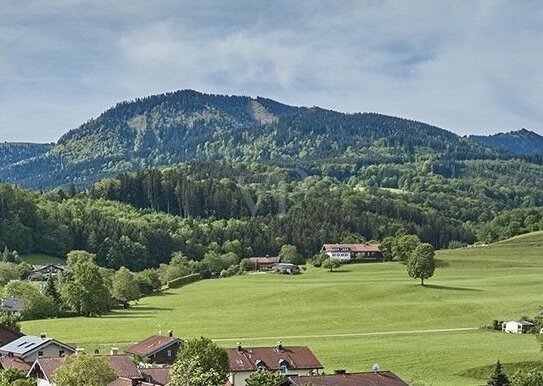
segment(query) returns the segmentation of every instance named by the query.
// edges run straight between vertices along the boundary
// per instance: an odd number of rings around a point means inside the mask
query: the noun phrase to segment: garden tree
[[[421,285],[424,285],[424,280],[432,277],[435,269],[434,250],[431,244],[423,243],[417,246],[410,256],[407,261],[407,271],[409,276],[415,279],[421,279]]]
[[[160,279],[163,285],[170,281],[179,277],[186,276],[193,272],[192,271],[189,265],[188,259],[180,252],[173,253],[173,255],[169,264],[161,264],[159,270]]]
[[[15,313],[4,310],[0,310],[0,325],[2,325],[10,328],[20,333],[21,329],[19,322],[20,320],[20,316],[15,314]]]
[[[25,280],[29,277],[33,270],[33,266],[28,263],[23,261],[24,262],[19,263],[16,267],[19,277],[21,280]]]
[[[41,291],[37,283],[26,281],[12,281],[5,286],[4,290],[5,296],[12,296],[18,298],[22,301],[23,309],[21,316],[23,320],[47,318],[58,315],[58,304],[56,304]]]
[[[104,357],[80,354],[66,357],[63,363],[53,374],[54,383],[59,386],[78,386],[82,385],[105,386],[117,378],[116,374]]]
[[[73,251],[68,254],[68,270],[61,275],[61,296],[65,304],[78,314],[85,316],[92,316],[101,315],[109,311],[111,304],[110,294],[100,269],[94,262],[94,255],[84,251]]]
[[[16,381],[21,380],[26,380],[26,373],[22,371],[15,368],[9,368],[4,370],[0,371],[0,386],[9,386],[14,385]],[[27,383],[27,385],[36,385],[36,381],[34,379],[32,383]],[[21,385],[21,382],[15,384]]]
[[[149,295],[161,288],[161,283],[159,274],[156,269],[145,269],[145,270],[135,273],[135,279],[138,285],[140,292],[144,295]]]
[[[511,386],[539,386],[543,385],[543,371],[536,369],[530,370],[518,370],[512,377],[511,382]]]
[[[246,383],[247,386],[275,386],[284,379],[284,376],[280,374],[267,371],[263,370],[263,371],[254,372],[247,378]]]
[[[57,280],[58,280],[55,276],[51,275],[50,275],[47,280],[43,290],[45,295],[49,297],[53,302],[54,304],[61,305],[62,301],[60,293],[57,286]]]
[[[325,260],[324,260],[321,266],[323,267],[321,268],[329,269],[330,272],[333,272],[333,270],[338,268],[341,267],[341,262],[335,259],[329,258]]]
[[[399,261],[407,261],[410,256],[413,252],[421,243],[419,238],[415,235],[408,235],[404,234],[395,237],[390,243],[390,252],[394,260]]]
[[[280,253],[279,251],[279,256],[283,262],[289,262],[295,264],[304,264],[305,262],[303,258],[299,252],[298,251],[297,246],[293,245],[286,244],[281,247]]]
[[[137,282],[134,274],[124,267],[122,267],[113,275],[113,282],[111,294],[116,299],[123,302],[124,304],[128,304],[131,301],[137,300],[141,297],[141,293]]]
[[[19,279],[19,272],[17,271],[17,267],[18,266],[13,263],[9,262],[0,261],[0,286],[6,285],[6,284],[12,280],[16,280]]]
[[[10,386],[37,386],[37,382],[35,379],[31,378],[20,378],[16,380],[15,380],[12,382],[11,382]]]
[[[507,376],[503,371],[502,366],[499,360],[498,360],[496,364],[495,370],[490,379],[487,383],[488,386],[509,386],[510,382]]]
[[[172,380],[168,385],[175,386],[182,386],[186,385],[195,386],[212,386],[221,385],[226,382],[229,369],[227,352],[224,349],[217,346],[214,342],[209,339],[204,337],[188,340],[178,355],[179,358],[172,369]],[[193,380],[191,373],[198,378]],[[187,367],[191,368],[192,372],[187,370]],[[194,383],[190,383],[191,379]]]
[[[10,251],[6,246],[1,256],[2,257],[2,261],[12,263],[18,263],[20,262],[20,258],[17,251],[15,249],[14,251]]]

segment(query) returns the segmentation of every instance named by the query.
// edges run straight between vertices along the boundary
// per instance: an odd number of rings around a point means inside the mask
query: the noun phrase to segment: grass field
[[[313,268],[298,277],[260,274],[204,281],[141,300],[138,305],[128,310],[121,310],[100,318],[79,318],[23,322],[23,331],[34,335],[42,331],[63,341],[77,343],[91,350],[98,347],[103,350],[112,345],[122,348],[149,335],[173,329],[177,336],[188,338],[202,335],[216,339],[222,346],[233,346],[238,339],[246,345],[274,345],[279,338],[286,344],[303,344],[311,347],[329,371],[343,367],[351,371],[368,371],[374,363],[379,363],[383,369],[391,369],[413,384],[428,385],[476,385],[485,383],[485,366],[491,366],[497,359],[506,363],[539,360],[542,355],[534,337],[529,335],[514,335],[476,329],[495,320],[517,319],[522,315],[534,315],[543,300],[543,232],[515,238],[492,246],[442,251],[437,253],[439,264],[434,276],[424,288],[407,276],[405,266],[394,263],[347,265],[335,273]],[[428,332],[409,332],[417,330],[471,328],[475,330]]]
[[[33,265],[59,264],[63,265],[66,264],[65,259],[53,256],[34,253],[29,254],[21,255],[21,259],[26,262]]]

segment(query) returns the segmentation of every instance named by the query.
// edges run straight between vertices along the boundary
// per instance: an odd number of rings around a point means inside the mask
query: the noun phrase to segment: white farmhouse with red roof
[[[378,259],[382,257],[381,246],[380,244],[361,243],[359,244],[324,244],[321,251],[326,254],[332,259],[340,261],[348,261],[354,258],[358,255],[362,255],[364,258],[371,259]]]

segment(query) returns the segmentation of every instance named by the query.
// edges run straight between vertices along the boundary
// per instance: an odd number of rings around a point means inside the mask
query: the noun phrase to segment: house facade
[[[512,321],[504,322],[502,325],[502,331],[509,333],[520,333],[518,334],[527,333],[530,329],[534,328],[534,324],[530,322],[523,320],[519,321]]]
[[[308,347],[302,346],[292,346],[286,347],[280,344],[274,347],[242,347],[240,343],[236,348],[228,348],[227,352],[230,370],[229,381],[232,386],[245,386],[247,378],[256,371],[267,371],[289,375],[308,375],[317,374],[319,370],[323,369],[322,365]]]
[[[249,258],[249,260],[252,266],[255,271],[270,271],[276,264],[280,263],[280,257],[273,257],[267,256],[265,257],[253,257]]]
[[[54,264],[49,264],[45,265],[33,265],[32,267],[33,269],[29,277],[29,280],[45,281],[51,276],[56,276],[65,270],[65,266]]]
[[[378,259],[382,258],[381,245],[379,244],[374,244],[365,243],[361,244],[324,244],[320,251],[326,254],[332,259],[344,262],[356,258],[357,256],[361,256],[366,259]]]
[[[40,336],[23,336],[1,347],[0,348],[0,356],[11,358],[17,358],[29,364],[31,364],[39,358],[52,357],[61,357],[74,354],[77,350],[73,347],[60,342],[54,339],[48,338],[44,335]]]
[[[131,355],[136,359],[146,362],[150,362],[158,364],[171,364],[176,361],[177,352],[184,343],[182,339],[173,336],[171,331],[167,336],[157,335],[152,336],[140,342],[139,342],[125,350],[126,353]]]

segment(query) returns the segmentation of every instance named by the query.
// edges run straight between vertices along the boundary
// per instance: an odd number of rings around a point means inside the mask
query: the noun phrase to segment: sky
[[[65,132],[96,116],[119,101],[180,89],[192,89],[212,93],[269,97],[287,104],[323,107],[345,112],[377,112],[426,122],[460,134],[485,134],[527,128],[543,135],[543,4],[540,0],[512,1],[385,1],[330,1],[308,0],[285,1],[73,0],[0,0],[0,141],[54,142]]]

